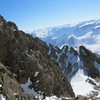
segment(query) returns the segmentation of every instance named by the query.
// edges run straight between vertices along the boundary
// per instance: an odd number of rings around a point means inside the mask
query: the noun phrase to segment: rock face
[[[100,63],[99,64],[98,59],[100,59],[100,57],[97,57],[96,54],[92,53],[91,51],[87,49],[83,46],[80,46],[80,50],[79,48],[80,54],[80,58],[83,62],[83,66],[85,66],[88,70],[89,68],[89,73],[88,73],[91,77],[96,78],[98,75],[99,77],[99,71],[97,67],[96,68],[95,63],[96,61],[99,65]]]
[[[13,92],[21,93],[19,91],[21,91],[19,85],[20,84],[25,84],[27,81],[29,77],[32,83],[30,86],[30,88],[34,88],[36,92],[40,92],[39,91],[43,92],[43,94],[49,96],[54,95],[61,96],[74,97],[74,95],[73,91],[69,82],[66,78],[62,73],[58,65],[52,60],[51,60],[49,56],[48,57],[49,48],[46,44],[46,43],[42,41],[38,38],[34,38],[28,34],[26,34],[22,31],[18,30],[17,26],[13,23],[11,22],[7,22],[1,15],[0,18],[0,61],[4,66],[5,69],[10,70],[8,71],[14,75],[13,77],[15,79],[12,79],[12,77],[7,76],[8,80],[10,80],[11,78],[12,85],[18,84],[15,86],[19,88],[18,89],[18,91],[12,91]],[[4,81],[6,82],[6,80],[4,77]],[[10,86],[8,88],[12,90]],[[0,70],[1,74],[2,72],[2,70]],[[30,100],[34,100],[32,99],[27,99]],[[3,76],[5,75],[3,74],[2,74]],[[10,94],[5,94],[8,95]],[[12,99],[7,99],[10,100]],[[23,98],[22,100],[24,100]]]
[[[19,100],[35,100],[35,98],[31,96],[24,93],[23,92],[23,91],[20,87],[19,83],[17,81],[14,77],[13,73],[11,73],[8,69],[7,70],[5,66],[0,63],[0,86],[2,83],[2,87],[0,87],[0,92],[1,90],[0,94],[1,93],[5,96],[7,100],[16,100],[17,97],[18,99]]]
[[[78,48],[76,48],[70,47],[70,48],[66,45],[63,46],[62,49],[56,49],[58,48],[50,45],[49,48],[49,52],[50,58],[54,60],[60,67],[63,73],[69,78],[73,76],[78,70],[80,68],[81,68],[87,72],[88,76],[92,77],[93,78],[99,77],[100,73],[100,69],[99,64],[100,64],[99,59],[100,61],[100,56],[96,54],[91,52],[91,51],[87,49],[83,46],[80,46],[79,50]]]

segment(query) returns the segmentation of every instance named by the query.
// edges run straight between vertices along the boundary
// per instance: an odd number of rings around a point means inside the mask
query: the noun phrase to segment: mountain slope
[[[14,80],[17,84],[18,86],[17,90],[22,89],[21,93],[28,94],[29,97],[25,97],[25,100],[34,100],[30,97],[36,95],[36,96],[40,95],[47,96],[55,95],[61,97],[59,96],[70,97],[74,97],[74,94],[68,79],[65,78],[60,69],[58,65],[49,58],[48,54],[49,48],[46,44],[46,43],[41,40],[38,38],[34,38],[28,34],[26,34],[22,31],[18,30],[18,29],[15,23],[11,22],[7,22],[1,15],[0,17],[0,61],[3,65],[5,69],[6,69],[11,73],[12,73],[10,78],[9,79],[13,80],[13,78],[13,76],[15,80]],[[6,96],[7,100],[11,100],[10,96],[11,94],[11,96],[15,97],[13,91],[11,91],[11,93],[9,96],[9,91],[6,93],[2,93]],[[8,80],[1,78],[1,80],[0,84],[3,86],[5,84],[2,82],[6,81],[5,82]],[[3,70],[0,70],[0,73],[5,73],[1,75],[5,75],[7,73]],[[20,98],[21,94],[19,92],[15,91],[18,95]],[[12,90],[12,88],[10,87],[7,88],[10,90]],[[8,85],[10,86],[9,83],[8,81]],[[14,85],[12,82],[12,86]],[[22,100],[22,97],[21,99],[18,100]],[[16,85],[15,88],[16,90]],[[7,92],[6,88],[5,89]],[[3,88],[5,87],[1,87]],[[35,95],[34,93],[35,91]]]
[[[18,99],[19,100],[26,99],[27,100],[27,98],[30,98],[28,100],[35,100],[35,98],[30,95],[24,93],[20,86],[20,85],[16,80],[12,72],[7,69],[4,65],[0,63],[0,100],[14,100]]]

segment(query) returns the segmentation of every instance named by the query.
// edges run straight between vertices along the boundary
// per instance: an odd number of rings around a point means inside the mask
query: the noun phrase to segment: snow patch
[[[2,93],[2,84],[0,84],[0,100],[6,100],[6,98]]]
[[[72,87],[74,92],[76,96],[79,95],[87,96],[92,90],[93,92],[93,85],[92,85],[87,82],[86,81],[88,77],[84,75],[84,73],[83,69],[79,69],[77,73],[76,72],[75,76],[72,77],[71,82]]]
[[[39,73],[40,72],[35,72],[34,77],[37,77]]]
[[[0,89],[2,86],[2,84],[0,84]]]
[[[29,77],[27,83],[23,84],[20,84],[21,88],[23,89],[25,93],[33,96],[37,95],[37,94],[33,88],[32,89],[28,87],[33,83],[29,80],[31,79]]]
[[[43,100],[60,100],[62,99],[55,97],[57,96],[53,96],[51,97],[47,97]]]
[[[55,96],[50,96],[52,97],[47,97],[43,100],[72,100],[72,98],[68,97],[61,97],[59,98]]]
[[[0,100],[6,100],[5,96],[2,94],[0,94]]]

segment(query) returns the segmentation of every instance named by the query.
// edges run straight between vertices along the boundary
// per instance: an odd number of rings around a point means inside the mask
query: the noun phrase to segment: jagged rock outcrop
[[[34,88],[36,92],[40,92],[39,91],[43,92],[43,94],[49,96],[54,95],[61,96],[74,97],[74,95],[73,91],[69,82],[62,73],[58,65],[53,61],[52,62],[50,58],[48,55],[49,48],[46,44],[46,43],[42,41],[38,38],[34,38],[28,34],[26,34],[22,31],[19,31],[17,27],[14,23],[5,21],[5,19],[2,19],[4,18],[0,16],[0,61],[5,67],[6,68],[12,72],[10,73],[13,73],[17,83],[15,84],[25,84],[27,81],[29,77],[32,83],[30,86],[30,88]],[[27,99],[30,100],[34,100],[32,99]]]
[[[84,100],[86,98],[86,100],[89,100],[89,98],[95,98],[94,100],[98,99],[100,91],[99,93],[98,89],[99,91],[99,86],[100,80],[97,81],[97,79],[100,79],[100,62],[99,64],[100,55],[98,55],[85,48],[84,46],[80,46],[80,48],[76,48],[70,47],[70,48],[66,45],[65,45],[60,49],[55,49],[58,47],[50,46],[49,51],[50,58],[53,60],[59,65],[62,72],[65,76],[67,78],[68,78],[72,86],[74,91],[75,91],[76,95],[80,95],[81,96],[77,96],[79,97],[75,99],[78,100],[82,100],[80,99]],[[88,86],[86,87],[87,89],[89,85],[90,86],[92,87],[90,89],[89,87],[89,92],[85,91],[85,89],[81,90],[83,89],[80,89],[82,85],[83,88],[86,86]],[[83,93],[80,94],[79,90],[80,91]],[[79,84],[79,88],[78,86],[77,84]],[[78,89],[79,91],[77,91]],[[85,93],[85,95],[83,94]],[[83,96],[87,96],[85,97]]]
[[[2,85],[2,87],[0,87],[0,92],[1,90],[0,94],[1,93],[5,96],[7,100],[17,100],[15,99],[22,100],[37,100],[35,98],[31,96],[24,93],[16,79],[14,78],[14,74],[10,71],[8,69],[7,70],[5,66],[0,63],[0,85]]]
[[[58,49],[58,50],[53,46],[50,45],[49,54],[51,59],[55,60],[54,61],[58,63],[63,73],[69,77],[74,74],[76,73],[79,68],[83,68],[86,72],[87,70],[87,72],[89,76],[94,78],[98,77],[100,73],[99,70],[100,69],[98,63],[99,64],[100,64],[99,59],[100,61],[100,56],[96,54],[91,52],[91,51],[87,49],[83,46],[80,46],[78,51],[78,48],[76,48],[70,47],[70,48],[66,45],[63,46],[62,49]],[[98,64],[98,67],[95,66],[97,66]]]
[[[100,74],[98,69],[96,68],[95,63],[96,61],[99,65],[98,59],[100,59],[100,57],[97,57],[96,54],[92,53],[91,51],[87,49],[83,46],[80,46],[79,50],[80,52],[80,60],[84,61],[83,62],[83,66],[84,66],[89,70],[88,73],[91,77],[96,78],[98,75],[99,77],[99,73]]]
[[[70,73],[74,73],[71,71],[75,71],[76,73],[75,69],[76,71],[78,68],[78,64],[77,59],[78,61],[78,55],[79,55],[77,51],[73,48],[72,47],[70,48],[66,45],[65,45],[61,48],[63,49],[57,49],[59,50],[56,49],[57,47],[56,48],[53,46],[48,47],[51,49],[49,49],[50,53],[49,51],[50,55],[49,53],[51,59],[52,59],[57,63],[58,63],[62,71],[65,76],[70,77]],[[75,70],[73,70],[74,68]]]

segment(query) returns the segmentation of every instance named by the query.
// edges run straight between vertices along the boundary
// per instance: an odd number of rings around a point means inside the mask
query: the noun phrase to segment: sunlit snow
[[[3,94],[0,94],[0,100],[6,100],[6,99]]]
[[[6,100],[6,97],[2,94],[1,87],[2,89],[2,84],[0,84],[0,100]]]
[[[59,98],[55,96],[50,96],[52,97],[47,97],[43,100],[72,100],[72,98],[68,97],[61,97]]]
[[[88,78],[90,77],[84,75],[84,73],[83,69],[79,69],[77,73],[76,72],[75,76],[72,77],[71,82],[72,87],[74,92],[76,96],[79,95],[88,96],[93,90],[94,92],[94,85],[91,84],[86,81],[88,79],[90,79],[94,81],[95,82],[92,78]]]

